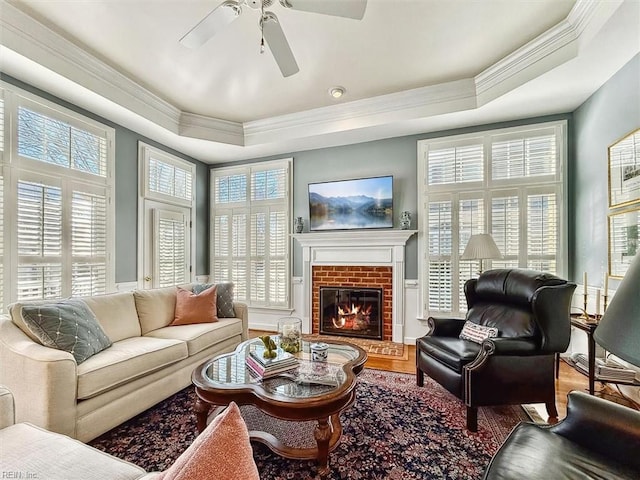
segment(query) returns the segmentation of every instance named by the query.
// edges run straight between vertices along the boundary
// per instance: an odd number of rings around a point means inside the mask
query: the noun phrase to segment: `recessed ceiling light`
[[[337,99],[342,97],[346,91],[344,87],[336,86],[329,89],[329,93],[333,98]]]

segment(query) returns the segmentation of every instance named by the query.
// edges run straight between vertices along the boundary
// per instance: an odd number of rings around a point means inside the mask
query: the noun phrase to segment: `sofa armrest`
[[[550,431],[562,436],[587,449],[613,459],[623,464],[632,466],[636,469],[640,469],[640,412],[624,406],[578,391],[569,392],[567,407],[567,415],[565,419],[557,424],[549,427]]]
[[[242,341],[248,340],[248,308],[246,304],[238,302],[234,302],[233,306],[236,317],[242,319]]]
[[[458,337],[465,323],[465,318],[443,318],[429,317],[427,320],[427,324],[429,328],[427,335],[433,336]]]
[[[15,421],[14,399],[9,389],[2,385],[0,385],[0,429],[13,425]]]
[[[15,423],[29,422],[46,429],[71,436],[75,436],[77,383],[77,364],[70,353],[40,345],[32,340],[5,315],[0,317],[0,382],[10,390],[15,400]]]

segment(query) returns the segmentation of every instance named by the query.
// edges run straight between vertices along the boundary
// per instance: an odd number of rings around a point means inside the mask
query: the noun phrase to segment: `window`
[[[0,122],[3,126],[2,157],[0,164],[0,281],[0,302],[4,306],[15,300],[52,299],[68,296],[82,296],[106,293],[114,288],[113,252],[113,206],[111,201],[114,130],[63,108],[13,88],[7,88],[2,91]],[[16,279],[10,283],[1,282],[2,277]],[[15,125],[15,131],[9,130],[9,125]]]
[[[139,141],[139,162],[140,176],[143,180],[139,198],[140,238],[139,272],[140,286],[146,288],[155,288],[171,286],[191,282],[193,275],[192,267],[195,250],[195,235],[191,235],[195,217],[195,186],[196,168],[195,164],[170,154],[147,144]]]
[[[234,281],[236,299],[246,302],[252,306],[273,307],[289,307],[290,247],[289,235],[290,213],[290,184],[291,159],[255,164],[237,168],[212,169],[212,216],[211,277],[214,282]]]
[[[462,314],[467,310],[463,284],[470,278],[477,276],[480,266],[480,261],[466,261],[459,259],[472,234],[491,233],[503,257],[498,260],[484,261],[483,268],[529,268],[563,275],[565,266],[561,263],[565,235],[561,228],[562,208],[565,131],[564,122],[492,131],[479,134],[419,141],[419,187],[423,208],[419,227],[422,240],[420,244],[421,256],[426,261],[420,267],[419,276],[423,279],[422,304],[425,314],[442,313]]]

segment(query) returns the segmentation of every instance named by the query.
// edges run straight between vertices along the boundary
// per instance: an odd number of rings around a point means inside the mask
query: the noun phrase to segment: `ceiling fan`
[[[242,13],[242,5],[262,12],[258,27],[262,30],[261,54],[264,50],[265,39],[284,77],[290,76],[298,72],[299,68],[276,14],[264,9],[273,6],[274,0],[226,0],[212,11],[187,33],[181,38],[180,43],[189,48],[197,49],[222,30]],[[361,20],[366,8],[367,0],[278,0],[284,8],[328,15],[337,16]]]

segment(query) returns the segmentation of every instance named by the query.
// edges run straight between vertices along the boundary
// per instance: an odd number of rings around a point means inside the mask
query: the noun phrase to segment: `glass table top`
[[[366,353],[357,347],[348,344],[328,343],[328,358],[326,362],[311,361],[310,346],[312,342],[303,341],[302,350],[294,355],[298,360],[298,369],[286,372],[277,376],[266,379],[261,379],[253,375],[246,365],[246,358],[251,351],[262,345],[261,339],[256,338],[241,343],[233,353],[222,355],[211,360],[204,365],[203,376],[212,387],[230,387],[246,385],[260,385],[268,393],[295,399],[300,399],[324,395],[342,386],[347,381],[347,375],[343,368],[345,364],[366,358]],[[320,378],[324,384],[316,383],[315,378]],[[277,342],[277,338],[272,336]]]

